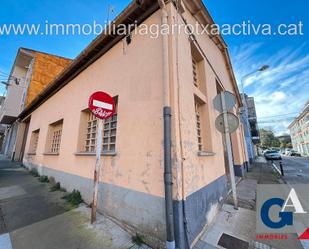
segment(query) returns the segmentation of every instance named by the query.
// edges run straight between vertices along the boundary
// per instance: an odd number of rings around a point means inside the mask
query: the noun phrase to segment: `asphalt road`
[[[283,167],[285,176],[283,178],[287,183],[292,184],[309,184],[309,158],[299,157],[293,157],[283,156],[282,159]],[[277,161],[276,163],[278,165],[279,165]]]

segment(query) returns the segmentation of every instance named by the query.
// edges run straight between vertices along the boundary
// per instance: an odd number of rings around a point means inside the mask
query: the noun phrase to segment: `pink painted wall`
[[[48,100],[32,113],[29,134],[34,130],[40,129],[39,141],[36,156],[26,156],[25,161],[92,179],[95,162],[95,156],[76,156],[79,131],[79,123],[81,111],[87,108],[89,96],[94,92],[99,90],[107,92],[114,96],[118,95],[118,119],[116,149],[117,156],[104,156],[101,178],[105,182],[157,196],[163,197],[164,192],[163,179],[162,145],[163,141],[162,135],[163,131],[162,110],[163,103],[162,96],[162,44],[161,39],[152,39],[146,36],[133,36],[132,42],[124,54],[123,47],[123,41],[119,43],[67,85]],[[63,131],[59,156],[43,155],[46,141],[48,125],[63,118]],[[144,23],[148,24],[160,22],[160,13],[156,13]],[[29,147],[30,136],[29,135],[26,147],[26,153]]]
[[[40,128],[39,142],[37,152],[35,156],[26,155],[24,161],[30,162],[91,179],[93,175],[95,156],[76,156],[79,132],[79,123],[81,111],[87,108],[88,99],[92,92],[100,90],[105,91],[114,96],[118,95],[118,120],[116,149],[117,155],[113,157],[109,156],[104,157],[101,178],[104,182],[164,198],[163,168],[163,130],[162,109],[163,105],[162,72],[162,39],[151,39],[150,37],[133,35],[133,41],[124,54],[122,41],[118,44],[32,113],[29,132]],[[212,101],[216,94],[216,77],[209,64],[205,63],[207,110],[209,114],[208,120],[211,148],[214,155],[205,157],[197,156],[198,148],[197,142],[192,77],[191,52],[187,35],[182,35],[170,37],[169,42],[171,101],[173,116],[173,143],[174,191],[175,199],[181,200],[225,174],[222,139],[221,135],[215,128],[215,119],[219,113],[212,107]],[[214,43],[206,36],[198,36],[197,39],[224,85],[225,89],[233,92],[232,82],[229,76],[223,56]],[[43,155],[46,141],[48,125],[60,119],[64,119],[63,126],[63,133],[59,156]],[[245,161],[239,130],[233,137],[233,145],[235,164],[241,164]],[[160,23],[162,18],[159,10],[144,23],[149,24]],[[169,18],[171,23],[177,20],[173,6],[168,4],[169,14],[176,18]],[[193,17],[186,12],[185,16],[189,22],[194,22]],[[25,149],[28,151],[30,135]]]

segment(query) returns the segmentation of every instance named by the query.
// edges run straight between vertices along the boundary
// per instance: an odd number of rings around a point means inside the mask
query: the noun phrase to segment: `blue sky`
[[[261,122],[260,126],[269,126],[278,133],[286,131],[287,126],[291,120],[286,118],[295,116],[302,108],[309,96],[309,45],[307,41],[309,34],[309,17],[306,12],[309,8],[309,2],[305,0],[286,1],[274,0],[257,0],[249,1],[231,0],[227,1],[221,0],[204,0],[205,4],[216,22],[220,24],[232,24],[250,21],[255,24],[269,23],[275,27],[282,22],[288,24],[302,21],[304,35],[294,36],[225,36],[230,52],[238,82],[242,76],[264,64],[268,64],[272,67],[268,71],[250,78],[246,82],[246,92],[256,98],[257,111]],[[44,0],[39,1],[19,0],[7,0],[0,3],[0,24],[37,23],[44,24],[47,19],[49,23],[90,23],[94,20],[103,23],[107,18],[108,3],[111,3],[117,14],[131,1],[127,0],[112,1],[102,0],[56,0],[52,1]],[[91,36],[12,36],[0,36],[0,80],[4,77],[3,72],[9,73],[18,48],[27,47],[71,58],[75,57],[95,37]],[[286,116],[274,117],[273,116],[290,114]],[[0,93],[5,90],[1,85]],[[266,120],[272,120],[277,122],[270,123]]]

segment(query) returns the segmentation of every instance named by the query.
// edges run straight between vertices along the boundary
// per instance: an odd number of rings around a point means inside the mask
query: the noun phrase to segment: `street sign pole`
[[[89,109],[92,113],[97,119],[97,132],[96,155],[96,160],[94,174],[93,200],[92,204],[91,217],[91,225],[96,221],[96,215],[98,199],[99,181],[100,176],[101,160],[101,156],[103,140],[102,134],[103,130],[103,120],[110,118],[115,114],[115,103],[112,97],[108,94],[104,92],[96,92],[91,95],[89,99],[88,104]]]
[[[228,112],[226,104],[225,96],[224,92],[221,92],[221,99],[223,111],[225,132],[224,131],[225,136],[227,151],[228,157],[228,161],[230,174],[230,178],[231,182],[233,199],[234,205],[234,209],[238,210],[238,203],[236,190],[235,175],[234,170],[232,153],[231,142],[230,132],[228,122]]]
[[[96,215],[98,198],[98,194],[99,180],[101,164],[102,141],[102,140],[103,120],[99,119],[98,118],[97,139],[96,156],[96,161],[94,173],[94,181],[93,198],[91,216],[91,224],[93,224],[96,220]]]

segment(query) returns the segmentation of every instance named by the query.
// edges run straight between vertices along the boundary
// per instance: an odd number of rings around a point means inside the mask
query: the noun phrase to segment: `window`
[[[212,145],[212,139],[210,130],[211,130],[210,126],[209,117],[208,107],[207,103],[206,103],[197,96],[194,96],[195,113],[196,131],[197,146],[198,152],[208,152],[212,153],[213,148]]]
[[[78,146],[78,152],[94,153],[96,151],[97,139],[97,135],[98,119],[93,115],[89,109],[85,109],[87,110],[82,111],[80,125],[80,132],[82,135],[79,141]],[[103,138],[102,145],[102,151],[106,153],[115,152],[116,150],[116,144],[117,122],[117,115],[118,99],[116,96],[114,99],[116,106],[116,110],[114,115],[110,118],[103,121],[103,135],[102,133]]]
[[[202,137],[201,124],[201,105],[195,101],[195,106],[196,122],[197,135],[198,145],[198,149],[199,151],[203,151]]]
[[[198,48],[192,43],[191,44],[191,48],[192,66],[192,70],[193,82],[194,86],[200,90],[205,96],[206,93],[206,87],[205,68],[204,59]]]
[[[115,152],[116,143],[116,139],[117,121],[117,112],[114,116],[106,120],[105,119],[103,131],[103,151],[106,152]]]
[[[55,154],[59,154],[61,141],[63,124],[63,119],[49,125],[47,140],[46,147],[46,153]]]
[[[195,58],[192,57],[192,61],[193,77],[193,82],[196,87],[198,87],[198,77],[197,79],[198,75],[197,68],[197,63],[195,59]]]
[[[31,135],[29,149],[28,154],[36,154],[37,146],[38,146],[39,132],[40,130],[39,129],[34,131],[33,131]]]

